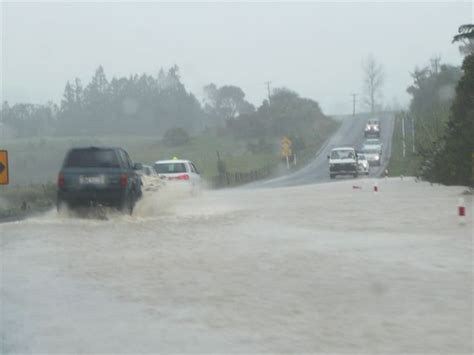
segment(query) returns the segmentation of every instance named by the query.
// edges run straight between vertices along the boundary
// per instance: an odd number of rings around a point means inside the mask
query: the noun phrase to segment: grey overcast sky
[[[473,22],[473,6],[471,1],[452,2],[355,2],[251,3],[247,2],[225,3],[92,2],[72,3],[61,2],[35,3],[2,2],[2,101],[42,103],[51,100],[59,103],[66,81],[78,77],[87,83],[97,66],[103,65],[108,77],[128,75],[132,73],[157,73],[160,67],[168,67],[176,63],[180,68],[183,81],[188,89],[201,99],[204,84],[213,82],[218,85],[231,84],[241,86],[251,102],[258,105],[266,95],[265,81],[271,81],[272,88],[286,86],[303,96],[318,100],[326,113],[343,113],[351,111],[351,93],[362,91],[362,59],[371,53],[385,68],[384,102],[406,104],[409,99],[405,91],[410,82],[409,72],[416,66],[425,66],[433,55],[440,55],[443,62],[459,65],[462,61],[457,44],[450,43],[459,25]]]

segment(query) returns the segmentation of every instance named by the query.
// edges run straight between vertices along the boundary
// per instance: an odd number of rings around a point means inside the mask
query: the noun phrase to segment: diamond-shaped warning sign
[[[292,155],[292,148],[291,150],[292,143],[290,139],[288,137],[284,136],[281,140],[280,144],[281,146],[281,154],[283,157],[287,157]]]
[[[8,159],[8,152],[5,150],[0,150],[0,185],[7,185],[9,182],[9,178]]]

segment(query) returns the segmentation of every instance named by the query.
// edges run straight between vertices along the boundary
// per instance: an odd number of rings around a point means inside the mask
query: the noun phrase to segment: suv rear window
[[[186,165],[183,163],[159,163],[154,165],[155,171],[159,174],[167,174],[182,173],[186,172]]]
[[[71,150],[66,159],[63,167],[91,168],[119,168],[120,166],[117,156],[114,150],[110,149],[97,149],[90,148],[86,149],[77,149]]]

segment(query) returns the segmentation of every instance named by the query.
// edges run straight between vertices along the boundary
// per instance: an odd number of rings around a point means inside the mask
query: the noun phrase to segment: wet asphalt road
[[[370,116],[365,114],[361,114],[354,117],[350,116],[344,118],[340,127],[336,133],[327,141],[315,156],[314,160],[303,168],[295,172],[285,176],[263,181],[248,185],[248,187],[280,187],[293,186],[333,181],[341,179],[349,179],[349,177],[338,177],[334,180],[329,179],[329,169],[327,156],[334,147],[341,146],[353,146],[357,149],[360,149],[365,139],[363,132],[364,127]],[[378,177],[382,175],[387,166],[391,152],[392,138],[394,126],[394,116],[391,112],[377,116],[381,125],[381,133],[380,138],[383,143],[383,147],[382,162],[381,166],[372,166],[370,172],[370,177]]]

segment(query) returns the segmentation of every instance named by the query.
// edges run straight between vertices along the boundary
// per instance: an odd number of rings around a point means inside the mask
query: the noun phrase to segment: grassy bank
[[[220,153],[222,159],[224,159],[229,170],[248,171],[258,168],[266,164],[274,165],[278,163],[278,156],[273,152],[265,152],[254,154],[247,151],[246,142],[234,140],[227,137],[222,138],[211,135],[202,135],[192,138],[188,144],[178,147],[169,147],[165,145],[156,138],[152,137],[129,136],[123,137],[59,138],[55,137],[15,140],[2,142],[2,149],[9,149],[11,185],[26,185],[50,183],[55,181],[57,173],[67,150],[75,146],[119,146],[125,148],[129,153],[133,161],[151,164],[157,160],[175,157],[191,159],[196,163],[205,178],[215,176],[217,172],[216,160],[217,162],[216,150]]]
[[[9,150],[10,172],[10,181],[13,186],[21,186],[54,183],[66,151],[72,147],[79,146],[120,146],[128,151],[133,161],[151,165],[155,160],[168,159],[174,157],[190,159],[195,162],[205,179],[209,179],[217,175],[217,151],[224,161],[229,172],[240,172],[244,173],[259,169],[265,166],[277,167],[281,162],[279,154],[279,141],[276,137],[272,140],[267,139],[268,148],[260,152],[250,152],[248,146],[249,142],[228,136],[219,136],[210,133],[192,137],[187,144],[176,147],[167,146],[157,138],[148,136],[126,136],[78,138],[66,137],[52,137],[14,140],[1,142],[1,148]],[[313,157],[315,153],[327,138],[331,134],[337,129],[338,124],[334,124],[330,131],[310,140],[305,149],[301,151],[298,157],[298,167]]]
[[[392,138],[392,149],[391,156],[388,167],[389,176],[398,176],[402,175],[407,176],[415,176],[418,174],[419,164],[419,158],[416,153],[413,152],[413,141],[411,132],[405,131],[405,158],[403,155],[402,130],[402,113],[396,115],[393,137]]]
[[[7,218],[13,216],[26,215],[35,212],[45,210],[52,207],[55,201],[56,189],[53,184],[46,184],[42,185],[37,185],[18,187],[10,187],[0,186],[0,219]]]
[[[44,210],[54,205],[55,197],[55,180],[67,150],[75,146],[119,146],[125,148],[129,153],[133,161],[151,165],[156,160],[178,157],[193,160],[201,171],[203,177],[210,182],[215,181],[217,174],[217,151],[225,164],[227,172],[236,176],[252,176],[252,179],[266,178],[287,173],[285,162],[281,158],[279,152],[279,139],[267,140],[266,149],[256,153],[249,150],[249,142],[242,140],[238,140],[228,136],[218,136],[214,134],[203,134],[192,138],[187,144],[177,147],[168,147],[156,138],[139,136],[75,138],[69,137],[52,137],[28,139],[19,139],[1,142],[1,148],[9,150],[10,176],[11,186],[0,186],[0,218],[7,218],[11,216],[25,215],[31,212]],[[335,122],[328,130],[311,139],[307,139],[304,149],[300,150],[297,155],[297,165],[291,164],[291,170],[298,169],[314,158],[315,154],[329,136],[338,129],[339,123]],[[250,182],[246,178],[238,183]]]

